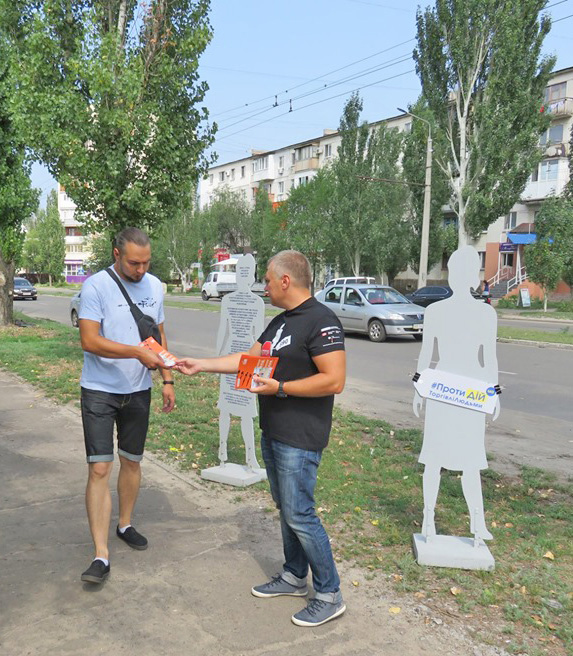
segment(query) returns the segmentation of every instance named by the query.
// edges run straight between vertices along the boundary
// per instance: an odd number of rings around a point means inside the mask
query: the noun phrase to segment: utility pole
[[[398,108],[399,111],[423,122],[427,124],[428,128],[428,133],[426,157],[423,214],[422,224],[420,254],[418,281],[418,288],[426,286],[428,269],[429,232],[430,222],[431,200],[431,188],[432,160],[433,148],[432,143],[431,124],[427,120],[401,108]]]

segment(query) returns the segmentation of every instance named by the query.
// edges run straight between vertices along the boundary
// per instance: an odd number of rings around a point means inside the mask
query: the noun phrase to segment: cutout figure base
[[[208,480],[238,487],[243,487],[251,485],[267,479],[266,471],[264,468],[250,469],[245,465],[241,465],[233,463],[225,463],[225,464],[201,470],[201,477]]]
[[[495,561],[489,549],[483,541],[478,542],[478,546],[474,546],[474,538],[440,535],[433,536],[428,542],[422,534],[413,534],[413,547],[417,562],[421,565],[463,569],[493,571],[495,567]]]

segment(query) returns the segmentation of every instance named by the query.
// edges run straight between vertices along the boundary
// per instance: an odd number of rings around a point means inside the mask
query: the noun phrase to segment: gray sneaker
[[[334,603],[327,602],[320,599],[315,598],[310,600],[306,608],[293,615],[291,619],[293,623],[299,626],[312,627],[319,626],[345,613],[346,607],[342,599],[338,602]]]
[[[256,586],[251,589],[252,594],[257,597],[266,598],[282,596],[306,596],[308,592],[306,584],[300,587],[291,584],[286,581],[279,574],[272,577],[271,581],[261,585]]]

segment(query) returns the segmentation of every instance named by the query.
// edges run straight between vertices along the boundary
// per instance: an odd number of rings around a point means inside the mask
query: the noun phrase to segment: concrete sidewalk
[[[5,656],[121,654],[125,656],[234,655],[272,655],[280,654],[350,656],[440,654],[446,656],[490,656],[503,653],[498,648],[475,646],[463,625],[463,619],[455,610],[442,612],[409,597],[401,598],[382,575],[368,582],[363,573],[341,564],[343,591],[348,609],[344,616],[315,630],[295,627],[289,616],[304,606],[304,600],[294,598],[258,599],[250,594],[251,585],[262,582],[282,567],[277,516],[259,496],[235,490],[200,481],[195,474],[185,475],[171,470],[154,458],[145,459],[143,484],[133,523],[149,538],[149,550],[137,553],[111,534],[111,575],[103,586],[82,584],[79,576],[91,561],[92,547],[84,507],[86,468],[79,411],[50,403],[34,388],[0,369],[0,653]],[[112,527],[117,517],[115,493]],[[389,611],[393,606],[401,609],[397,615]],[[493,638],[497,627],[490,627]]]

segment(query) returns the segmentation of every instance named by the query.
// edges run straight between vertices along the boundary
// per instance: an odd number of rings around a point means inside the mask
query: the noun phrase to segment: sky
[[[209,109],[210,119],[219,126],[214,149],[220,164],[249,156],[252,150],[270,150],[320,136],[325,128],[337,129],[345,101],[357,89],[363,100],[362,118],[370,122],[394,116],[419,97],[420,87],[411,53],[415,46],[416,10],[434,4],[429,1],[391,0],[211,0],[211,21],[214,37],[200,60],[199,74],[210,85],[204,104]],[[547,12],[553,17],[554,25],[544,44],[545,53],[557,55],[556,70],[573,66],[573,0],[549,0]],[[34,186],[42,189],[42,206],[46,195],[56,184],[45,168],[35,164],[32,177]]]

